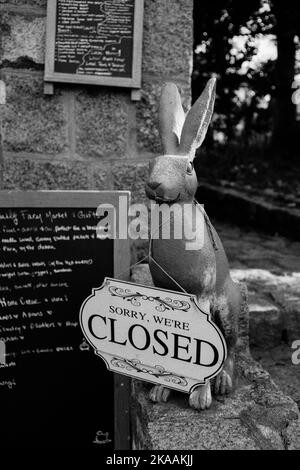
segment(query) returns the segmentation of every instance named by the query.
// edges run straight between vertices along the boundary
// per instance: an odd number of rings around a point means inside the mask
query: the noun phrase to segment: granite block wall
[[[54,96],[43,95],[43,79],[45,48],[46,0],[0,0],[0,79],[6,83],[7,103],[1,107],[3,171],[1,178],[1,189],[79,189],[83,190],[126,189],[132,190],[133,200],[140,201],[144,196],[143,184],[147,174],[148,160],[160,152],[157,124],[157,107],[161,86],[165,80],[173,80],[182,91],[184,104],[187,109],[190,103],[190,81],[192,62],[193,30],[192,17],[193,0],[145,0],[142,75],[143,79],[142,98],[140,102],[131,101],[129,90],[94,86],[55,85]]]

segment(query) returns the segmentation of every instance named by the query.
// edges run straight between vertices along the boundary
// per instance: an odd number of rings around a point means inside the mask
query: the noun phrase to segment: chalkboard
[[[50,82],[65,82],[141,88],[141,64],[142,42],[143,12],[143,0],[48,0],[45,81]]]
[[[79,322],[79,313],[82,302],[91,294],[92,289],[101,285],[105,276],[128,277],[129,261],[128,241],[124,240],[98,240],[95,229],[100,219],[96,215],[96,210],[100,203],[111,203],[118,209],[118,195],[128,196],[128,192],[0,192],[0,338],[6,345],[6,364],[0,368],[0,396],[1,410],[0,439],[1,447],[95,447],[99,449],[127,448],[129,442],[128,381],[107,371],[105,364],[93,352],[83,337]]]

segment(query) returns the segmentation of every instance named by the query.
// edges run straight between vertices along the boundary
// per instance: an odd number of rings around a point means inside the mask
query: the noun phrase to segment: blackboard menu
[[[111,2],[104,0],[85,1],[81,0],[58,0],[57,8],[55,52],[55,72],[108,76],[130,77],[132,72],[133,32],[134,0],[119,0]]]
[[[84,339],[79,324],[79,312],[82,302],[91,294],[92,288],[100,286],[105,276],[114,276],[114,240],[97,240],[95,227],[99,221],[94,207],[24,208],[0,208],[0,340],[4,341],[6,348],[6,364],[0,367],[0,398],[2,405],[0,438],[1,446],[42,447],[89,447],[114,448],[114,375],[106,369],[104,362],[98,359]]]
[[[141,75],[141,53],[142,31],[143,0],[52,0],[48,2],[47,27],[46,62],[45,81],[69,81],[79,83],[88,83],[124,86],[140,87]]]

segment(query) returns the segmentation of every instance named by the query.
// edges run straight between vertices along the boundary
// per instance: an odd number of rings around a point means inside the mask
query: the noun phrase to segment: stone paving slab
[[[292,349],[283,344],[267,350],[263,350],[256,347],[252,348],[251,353],[255,360],[259,361],[263,368],[269,372],[272,378],[282,391],[293,399],[297,404],[300,409],[300,365],[294,365],[291,359],[292,353]]]
[[[239,363],[247,370],[251,370],[251,379],[246,385],[239,385],[234,393],[228,397],[215,399],[210,410],[198,412],[189,408],[186,396],[175,395],[168,403],[158,404],[149,403],[147,387],[139,384],[139,390],[135,390],[134,414],[135,432],[135,447],[139,449],[174,450],[279,450],[300,449],[299,433],[300,429],[298,408],[293,400],[281,392],[272,381],[267,373],[262,370],[253,360],[246,364]]]

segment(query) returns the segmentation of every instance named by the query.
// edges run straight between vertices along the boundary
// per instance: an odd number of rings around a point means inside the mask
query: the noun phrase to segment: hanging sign
[[[183,293],[125,282],[106,277],[100,288],[93,289],[92,295],[86,299],[81,308],[80,315],[81,327],[86,338],[96,352],[105,362],[109,370],[177,390],[189,393],[197,386],[204,383],[219,373],[226,358],[226,346],[224,338],[215,324],[211,321],[207,303],[202,305],[197,303],[196,296]]]

